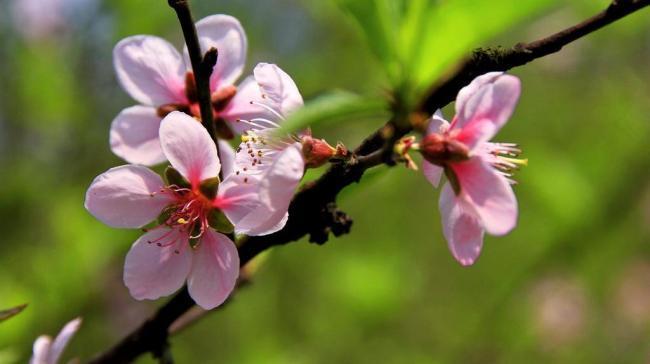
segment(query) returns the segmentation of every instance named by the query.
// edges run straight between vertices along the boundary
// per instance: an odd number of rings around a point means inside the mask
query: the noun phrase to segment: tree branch
[[[202,124],[206,128],[213,139],[218,149],[217,137],[217,133],[213,117],[210,89],[210,77],[218,57],[218,51],[215,47],[208,50],[204,56],[201,50],[195,25],[191,12],[189,8],[188,0],[168,0],[168,5],[175,10],[183,32],[185,42],[187,46],[195,80]]]
[[[296,194],[289,208],[290,219],[282,230],[267,236],[249,237],[239,247],[240,263],[244,265],[260,253],[274,246],[283,245],[309,235],[311,241],[321,244],[327,241],[330,232],[337,236],[348,233],[352,223],[345,214],[337,209],[335,201],[339,192],[347,186],[360,180],[367,169],[382,164],[392,165],[392,158],[385,157],[391,155],[394,142],[411,131],[412,127],[407,117],[397,115],[363,141],[347,161],[335,164],[317,180],[309,184]],[[530,43],[521,43],[510,49],[478,49],[448,78],[431,88],[416,111],[429,114],[453,101],[459,90],[478,75],[493,71],[505,71],[558,51],[564,46],[650,4],[650,0],[619,0],[613,2],[607,9],[577,25]],[[106,363],[129,362],[145,352],[157,352],[167,340],[167,330],[173,322],[194,305],[185,288],[156,312],[154,316],[112,348],[94,359],[91,363]],[[186,2],[169,0],[170,3],[184,3],[186,9]]]
[[[493,71],[506,71],[515,67],[524,65],[534,60],[560,51],[564,46],[612,23],[638,10],[650,5],[650,0],[618,0],[611,3],[606,9],[592,17],[580,23],[549,36],[529,43],[519,43],[510,49],[498,48],[484,48],[475,50],[471,56],[448,78],[433,86],[427,97],[423,99],[420,109],[430,114],[454,100],[458,91],[464,86],[470,83],[476,76]]]

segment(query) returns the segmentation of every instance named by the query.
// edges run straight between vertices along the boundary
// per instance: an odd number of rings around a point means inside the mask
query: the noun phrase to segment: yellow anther
[[[528,159],[523,159],[511,158],[507,157],[499,156],[499,158],[508,162],[512,163],[516,165],[523,166],[528,166]]]
[[[188,221],[183,218],[180,218],[176,221],[180,224],[186,224]]]

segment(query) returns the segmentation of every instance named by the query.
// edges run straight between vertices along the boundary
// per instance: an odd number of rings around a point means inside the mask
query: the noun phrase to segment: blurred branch
[[[339,236],[349,232],[352,222],[348,216],[337,208],[335,200],[339,192],[352,183],[359,182],[366,170],[381,164],[393,165],[392,150],[394,142],[413,130],[410,117],[397,106],[393,118],[363,141],[348,160],[334,164],[317,180],[305,186],[294,198],[289,209],[290,218],[283,229],[271,235],[250,237],[243,242],[239,248],[240,261],[243,266],[260,253],[274,246],[283,245],[309,235],[310,241],[321,244],[327,241],[330,233]],[[432,87],[416,111],[429,114],[453,101],[458,91],[475,77],[486,72],[508,70],[561,50],[564,46],[650,4],[650,0],[619,0],[611,3],[607,9],[577,25],[531,43],[520,43],[510,49],[490,48],[476,50],[453,74],[444,81]],[[92,363],[130,362],[143,353],[159,350],[166,341],[170,325],[195,304],[184,288],[146,322],[113,347],[93,360]],[[168,1],[177,12],[182,25],[189,20],[193,28],[186,1]],[[187,24],[183,26],[185,32]]]

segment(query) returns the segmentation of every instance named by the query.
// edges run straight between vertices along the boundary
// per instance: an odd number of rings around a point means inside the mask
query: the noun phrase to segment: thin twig
[[[189,7],[188,0],[168,0],[168,3],[175,11],[179,20],[187,47],[195,80],[202,124],[206,128],[213,139],[218,149],[217,136],[213,115],[210,90],[210,77],[218,57],[218,51],[214,48],[210,49],[204,56],[202,52],[193,18]]]
[[[411,127],[400,120],[392,119],[365,139],[355,151],[357,157],[345,163],[335,164],[316,181],[308,185],[295,196],[289,208],[290,218],[283,229],[271,235],[248,238],[238,249],[242,266],[260,253],[271,247],[288,243],[310,234],[310,240],[319,243],[326,241],[330,232],[337,236],[349,230],[351,222],[347,216],[336,209],[335,201],[338,194],[345,187],[360,180],[366,170],[387,161],[385,157],[394,142],[411,131]],[[451,102],[460,89],[478,75],[493,71],[505,71],[558,51],[565,45],[607,25],[650,4],[650,0],[613,1],[607,9],[586,21],[545,38],[527,44],[521,43],[511,49],[479,49],[451,76],[438,85],[434,85],[416,111],[430,113]],[[194,305],[185,288],[146,322],[116,345],[98,356],[92,363],[106,363],[127,362],[161,344],[155,340],[166,339],[169,326],[186,311]]]

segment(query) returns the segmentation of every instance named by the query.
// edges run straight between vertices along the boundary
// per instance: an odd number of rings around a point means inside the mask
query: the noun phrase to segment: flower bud
[[[321,166],[326,163],[337,154],[337,149],[328,144],[324,139],[315,139],[308,135],[304,135],[301,140],[302,144],[302,151],[305,161],[306,166],[309,168],[316,168]]]
[[[445,135],[433,133],[424,137],[420,144],[420,151],[424,158],[431,163],[442,166],[449,162],[455,162],[469,159],[469,148],[462,142],[450,138]]]

